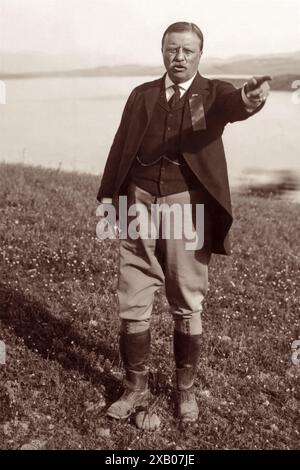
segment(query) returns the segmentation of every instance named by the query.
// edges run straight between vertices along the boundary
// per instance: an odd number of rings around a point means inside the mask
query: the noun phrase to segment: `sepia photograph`
[[[0,0],[0,450],[59,451],[95,451],[105,465],[125,465],[131,467],[178,464],[188,467],[200,464],[202,451],[300,451],[300,0],[209,0]]]

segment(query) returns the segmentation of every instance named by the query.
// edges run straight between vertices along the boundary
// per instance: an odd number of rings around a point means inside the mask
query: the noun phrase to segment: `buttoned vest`
[[[134,161],[129,174],[129,178],[139,186],[151,193],[157,195],[164,195],[181,192],[188,189],[199,188],[199,182],[184,160],[181,153],[181,131],[184,108],[188,103],[187,98],[188,92],[185,93],[172,109],[170,107],[166,99],[164,87],[160,93],[159,98],[156,104],[148,127],[142,141],[137,155]]]

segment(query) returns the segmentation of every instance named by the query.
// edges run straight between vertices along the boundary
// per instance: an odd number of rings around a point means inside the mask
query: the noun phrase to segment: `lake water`
[[[120,120],[121,113],[127,97],[133,87],[156,77],[99,77],[95,78],[58,78],[15,80],[6,80],[6,104],[0,105],[0,161],[24,163],[97,174],[102,172],[112,140]],[[285,169],[300,170],[299,150],[300,146],[300,105],[292,103],[292,94],[287,92],[272,92],[264,109],[252,119],[242,122],[228,125],[224,134],[224,140],[231,183],[236,183],[247,169],[257,168],[267,171]]]

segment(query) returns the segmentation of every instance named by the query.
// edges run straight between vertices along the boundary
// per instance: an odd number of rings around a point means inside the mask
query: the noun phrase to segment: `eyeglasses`
[[[180,47],[178,48],[170,48],[165,50],[164,52],[170,56],[177,56],[178,54],[182,54],[186,59],[191,57],[195,54],[202,53],[202,51],[194,51],[189,49],[185,49],[185,48]]]

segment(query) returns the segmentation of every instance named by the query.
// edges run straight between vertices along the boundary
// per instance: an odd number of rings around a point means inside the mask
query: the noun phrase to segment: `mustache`
[[[172,68],[178,67],[186,69],[187,67],[181,64],[172,64]]]

